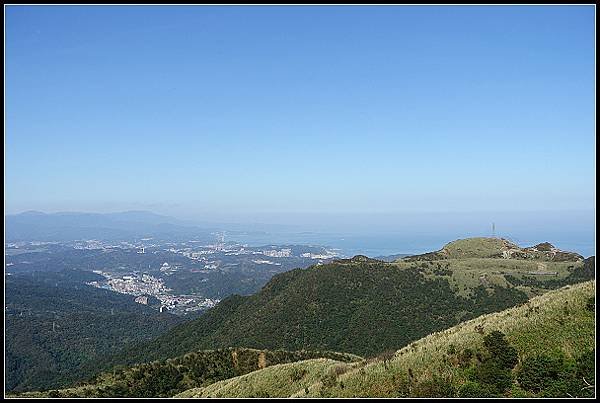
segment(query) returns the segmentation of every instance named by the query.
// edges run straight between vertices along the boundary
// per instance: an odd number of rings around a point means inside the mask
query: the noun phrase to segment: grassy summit
[[[582,256],[576,253],[562,251],[551,244],[546,242],[530,247],[522,248],[508,240],[501,238],[475,237],[476,238],[459,239],[446,244],[443,248],[437,251],[408,257],[399,260],[413,261],[420,260],[433,260],[454,259],[479,258],[530,259],[544,261],[568,261],[575,262],[583,260]]]

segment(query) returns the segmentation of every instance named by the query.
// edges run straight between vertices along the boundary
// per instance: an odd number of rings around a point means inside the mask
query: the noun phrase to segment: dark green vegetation
[[[166,261],[173,265],[183,265],[189,263],[189,259],[183,256],[163,251],[158,251],[154,253],[139,254],[136,250],[117,249],[103,250],[74,249],[70,248],[57,253],[54,249],[47,251],[25,253],[14,256],[7,256],[7,262],[12,264],[6,271],[13,273],[61,271],[76,268],[87,271],[98,270],[104,270],[114,272],[122,271],[128,273],[134,270],[158,271],[160,266]]]
[[[448,396],[452,396],[457,393],[461,397],[500,397],[507,391],[513,382],[511,372],[518,361],[518,357],[517,350],[505,339],[505,335],[501,331],[494,330],[488,334],[483,338],[484,350],[480,356],[480,360],[476,365],[469,368],[468,376],[469,380],[460,387],[457,392],[453,391],[443,395]]]
[[[64,271],[55,273],[34,273],[5,276],[6,301],[5,318],[6,390],[20,391],[65,386],[82,377],[95,371],[95,360],[104,355],[114,353],[128,344],[151,339],[164,332],[182,320],[178,317],[157,311],[132,301],[132,297],[88,286],[83,283],[97,278],[93,273],[77,271]]]
[[[555,350],[550,353],[526,356],[515,370],[518,360],[517,349],[508,343],[501,332],[494,331],[484,337],[484,345],[487,350],[483,360],[468,369],[468,381],[463,384],[454,392],[441,395],[447,397],[457,396],[462,397],[501,397],[520,393],[525,396],[546,397],[594,397],[593,386],[595,382],[595,349],[586,350],[568,358],[562,350]]]
[[[537,355],[529,357],[522,362],[516,374],[516,378],[520,387],[528,392],[540,397],[594,397],[595,373],[595,350],[588,350],[572,358],[568,358],[560,351],[549,354]]]
[[[360,357],[342,353],[309,351],[288,351],[278,350],[274,351],[230,348],[220,350],[192,352],[169,360],[157,361],[128,368],[126,367],[115,368],[111,371],[100,374],[89,382],[72,388],[39,392],[30,392],[19,395],[23,397],[169,397],[192,388],[203,387],[215,382],[245,374],[268,366],[316,358],[326,358],[344,362],[353,362],[361,360]]]
[[[506,280],[511,284],[515,286],[522,286],[539,288],[544,289],[557,289],[569,284],[574,284],[580,282],[589,280],[595,278],[595,257],[593,256],[584,260],[582,266],[576,267],[568,267],[569,273],[566,277],[559,279],[549,278],[551,279],[541,280],[532,276],[523,276],[520,278],[507,274],[505,276]]]
[[[111,364],[127,364],[171,357],[193,350],[239,346],[262,349],[315,350],[336,350],[362,355],[374,355],[391,348],[396,349],[426,335],[488,312],[496,311],[527,301],[526,294],[513,288],[494,287],[489,290],[483,287],[476,288],[472,298],[463,298],[453,291],[446,280],[438,278],[427,279],[415,268],[399,270],[396,266],[377,262],[332,263],[303,270],[296,270],[275,276],[259,293],[248,297],[233,296],[225,300],[198,319],[183,324],[151,342],[127,351]]]

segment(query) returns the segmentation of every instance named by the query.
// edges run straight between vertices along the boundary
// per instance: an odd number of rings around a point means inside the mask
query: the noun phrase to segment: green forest
[[[6,309],[5,313],[6,345],[6,389],[16,391],[32,390],[66,386],[86,375],[96,372],[95,361],[101,357],[116,352],[123,347],[137,342],[150,340],[181,322],[180,318],[170,314],[162,313],[134,302],[130,296],[88,286],[82,282],[97,278],[94,273],[70,270],[59,272],[35,272],[22,275],[6,276]]]

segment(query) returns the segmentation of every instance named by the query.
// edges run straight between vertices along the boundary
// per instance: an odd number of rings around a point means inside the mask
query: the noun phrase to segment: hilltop
[[[447,244],[440,250],[410,257],[398,259],[408,261],[437,260],[452,259],[475,258],[527,259],[558,262],[562,261],[577,262],[583,260],[582,256],[573,252],[562,251],[551,244],[547,242],[541,243],[534,246],[522,248],[510,241],[502,238],[491,238],[479,237],[475,238],[462,239],[453,241]]]
[[[344,363],[324,359],[303,361],[290,364],[278,365],[181,393],[179,397],[594,397],[594,386],[595,305],[594,300],[595,280],[549,292],[517,307],[479,317],[443,331],[436,332],[393,353],[385,354],[377,358],[353,363]]]

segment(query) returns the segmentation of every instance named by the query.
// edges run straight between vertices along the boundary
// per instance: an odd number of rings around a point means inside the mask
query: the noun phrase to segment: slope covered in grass
[[[176,358],[128,367],[115,368],[111,371],[100,374],[91,381],[75,387],[64,389],[22,393],[18,397],[169,397],[189,389],[203,387],[218,381],[234,377],[274,365],[317,358],[340,363],[358,361],[362,358],[348,354],[325,351],[287,351],[279,350],[273,351],[249,349],[232,348],[227,349],[192,352]]]
[[[495,396],[518,397],[568,396],[588,397],[594,394],[588,384],[594,385],[595,309],[594,300],[595,280],[548,292],[517,307],[479,317],[446,330],[434,333],[386,356],[354,363],[342,363],[315,367],[315,374],[303,374],[311,379],[317,377],[317,381],[308,386],[301,382],[290,382],[290,369],[274,367],[249,374],[245,380],[237,378],[193,392],[188,390],[184,396],[197,396],[244,397],[249,395],[311,397],[452,397]],[[257,386],[250,389],[246,384],[249,379]],[[302,369],[303,361],[294,365]]]
[[[344,367],[347,363],[325,358],[319,358],[292,363],[276,365],[265,369],[215,383],[203,388],[191,389],[180,394],[175,397],[226,397],[233,396],[256,397],[288,397],[298,391],[307,388],[327,375],[329,371]]]

